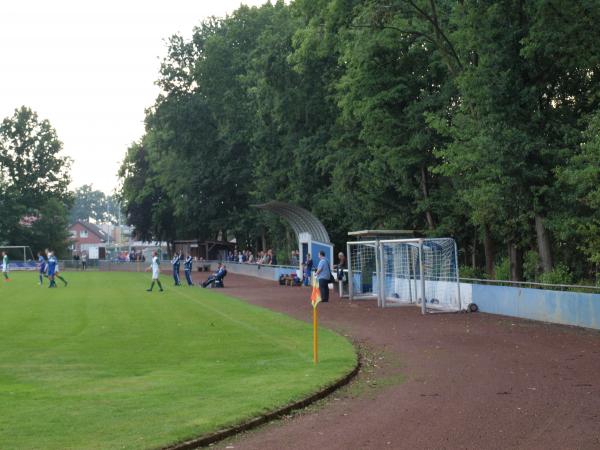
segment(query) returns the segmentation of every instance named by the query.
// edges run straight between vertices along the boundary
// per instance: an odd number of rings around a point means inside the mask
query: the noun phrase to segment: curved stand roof
[[[310,212],[298,206],[279,201],[271,201],[266,203],[251,206],[271,212],[280,216],[287,220],[298,237],[303,232],[308,232],[314,240],[325,243],[330,243],[330,239],[326,230],[322,223]]]

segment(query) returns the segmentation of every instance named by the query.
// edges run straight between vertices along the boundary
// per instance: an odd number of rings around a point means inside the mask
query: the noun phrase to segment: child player
[[[155,282],[157,283],[161,292],[163,291],[161,283],[159,279],[159,262],[158,255],[155,250],[152,254],[152,261],[151,266],[146,269],[146,271],[152,269],[152,282],[150,288],[146,291],[151,292],[154,286]]]
[[[8,275],[9,271],[9,259],[7,254],[6,251],[3,251],[3,257],[2,270],[4,277],[5,281],[10,281],[10,279]]]

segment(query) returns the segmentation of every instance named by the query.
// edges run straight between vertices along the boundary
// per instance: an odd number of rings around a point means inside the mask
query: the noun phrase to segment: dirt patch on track
[[[219,448],[254,449],[452,449],[456,448],[473,449],[600,449],[600,332],[486,314],[441,314],[422,316],[416,307],[378,309],[374,301],[348,302],[333,294],[330,302],[319,306],[320,325],[336,330],[365,348],[366,361],[357,381],[318,405],[215,446]],[[312,320],[308,288],[278,286],[275,282],[231,274],[226,279],[224,293],[306,321]]]

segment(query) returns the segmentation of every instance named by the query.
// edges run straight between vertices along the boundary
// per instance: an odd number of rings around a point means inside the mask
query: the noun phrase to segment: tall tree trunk
[[[491,235],[491,231],[489,225],[484,225],[484,248],[486,264],[486,272],[489,279],[495,279],[495,269],[494,265],[495,255],[495,250],[493,241]]]
[[[424,199],[427,201],[429,196],[428,194],[427,177],[426,171],[424,166],[421,166],[421,187]],[[429,208],[425,212],[427,224],[429,229],[432,230],[435,228],[433,217]]]
[[[262,251],[266,251],[266,237],[263,231],[261,238]]]
[[[477,270],[477,237],[476,232],[475,230],[473,237],[472,245],[471,264],[473,270]]]
[[[535,216],[535,225],[537,241],[538,250],[542,269],[544,273],[552,271],[553,267],[552,255],[551,251],[550,240],[549,236],[544,224],[544,219],[541,215],[537,214]]]
[[[509,241],[508,246],[509,261],[510,273],[510,277],[511,281],[522,281],[523,277],[523,254],[522,249],[515,244],[511,241]]]

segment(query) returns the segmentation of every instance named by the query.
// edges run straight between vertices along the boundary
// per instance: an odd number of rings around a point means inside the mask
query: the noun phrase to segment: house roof
[[[79,224],[85,228],[90,232],[94,234],[100,239],[104,241],[106,241],[108,236],[105,232],[96,225],[89,222],[77,221],[72,225],[72,227],[77,224]]]

